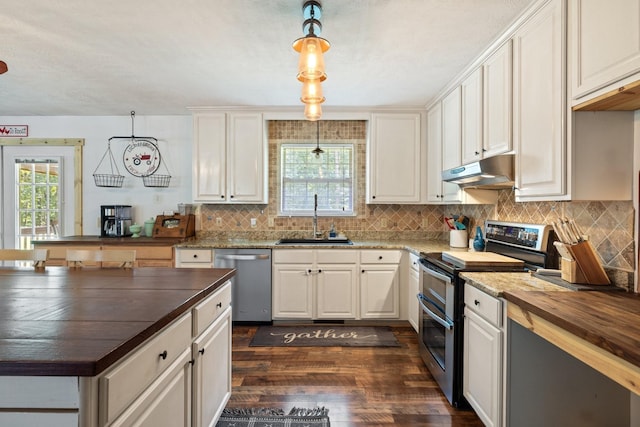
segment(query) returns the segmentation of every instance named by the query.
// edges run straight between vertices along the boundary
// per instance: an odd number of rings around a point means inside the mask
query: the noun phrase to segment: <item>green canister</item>
[[[150,237],[152,237],[154,225],[155,223],[155,217],[151,217],[151,218],[145,221],[144,222],[144,230],[145,236]]]

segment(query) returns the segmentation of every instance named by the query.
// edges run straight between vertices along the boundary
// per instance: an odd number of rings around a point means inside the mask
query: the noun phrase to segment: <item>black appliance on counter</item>
[[[102,205],[100,210],[101,226],[101,237],[123,237],[132,235],[130,230],[132,215],[132,207],[129,205]]]
[[[485,225],[486,252],[491,252],[524,261],[523,265],[517,267],[505,260],[502,266],[498,261],[489,266],[457,265],[441,253],[421,253],[420,265],[421,269],[421,291],[418,295],[420,306],[419,333],[419,349],[422,358],[448,400],[455,407],[465,408],[469,406],[463,395],[463,346],[464,282],[459,276],[460,272],[485,271],[506,272],[535,270],[539,268],[558,268],[558,256],[552,241],[556,240],[551,226],[486,220]]]

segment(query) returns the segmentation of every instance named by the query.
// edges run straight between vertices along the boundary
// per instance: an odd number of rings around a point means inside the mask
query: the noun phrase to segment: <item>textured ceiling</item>
[[[293,41],[302,36],[302,0],[126,0],[97,1],[85,0],[44,1],[40,0],[0,0],[0,59],[8,63],[9,71],[0,76],[0,115],[125,115],[134,110],[139,114],[188,114],[187,106],[300,106],[300,84],[296,79],[297,55],[291,47]],[[322,36],[331,42],[331,49],[324,55],[328,78],[324,83],[325,112],[334,107],[369,106],[423,106],[486,47],[533,0],[322,0]]]

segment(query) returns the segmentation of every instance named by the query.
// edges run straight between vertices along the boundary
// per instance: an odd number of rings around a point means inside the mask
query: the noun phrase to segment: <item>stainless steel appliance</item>
[[[101,214],[101,237],[123,237],[132,235],[130,230],[132,215],[132,207],[128,205],[103,205],[100,210]]]
[[[454,407],[467,407],[468,403],[462,393],[464,286],[464,282],[459,276],[459,272],[472,271],[522,271],[540,268],[557,268],[558,257],[553,244],[554,236],[550,226],[493,221],[487,220],[485,224],[486,251],[510,257],[501,262],[499,255],[489,263],[457,263],[442,253],[422,253],[420,261],[421,271],[421,291],[417,296],[421,307],[419,325],[419,350],[422,358],[448,400]],[[518,266],[511,258],[524,261]]]
[[[232,279],[232,318],[234,322],[271,323],[272,319],[271,268],[271,249],[215,249],[214,256],[214,268],[236,268],[236,274]]]

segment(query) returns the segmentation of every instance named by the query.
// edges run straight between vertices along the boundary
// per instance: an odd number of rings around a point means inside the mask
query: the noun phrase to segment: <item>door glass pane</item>
[[[61,169],[59,159],[51,158],[38,158],[36,159],[16,159],[16,181],[17,185],[16,198],[17,219],[16,234],[16,246],[21,249],[31,249],[31,241],[56,236],[58,222],[60,217],[59,176]]]

